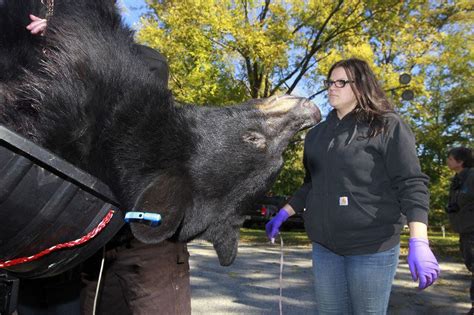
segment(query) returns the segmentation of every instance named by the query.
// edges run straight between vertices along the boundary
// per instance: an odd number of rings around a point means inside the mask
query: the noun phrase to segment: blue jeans
[[[320,314],[386,314],[393,280],[395,275],[398,263],[400,246],[398,245],[389,250],[373,254],[346,256],[339,255],[316,243],[313,243],[313,268],[317,308]]]

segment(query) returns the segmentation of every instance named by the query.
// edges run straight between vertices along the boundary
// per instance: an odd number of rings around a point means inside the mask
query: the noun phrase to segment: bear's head
[[[282,154],[294,133],[318,122],[321,117],[319,110],[306,99],[290,96],[272,97],[229,107],[176,106],[171,93],[150,71],[149,67],[137,54],[131,30],[121,23],[113,1],[67,1],[55,8],[55,14],[48,22],[47,32],[34,40],[24,27],[30,13],[24,3],[39,3],[33,0],[11,1],[3,6],[0,15],[10,17],[3,24],[4,41],[0,41],[0,70],[5,69],[10,75],[0,75],[0,88],[6,101],[0,102],[0,122],[26,136],[104,182],[110,187],[124,210],[139,210],[162,214],[162,223],[157,228],[132,222],[131,228],[136,238],[147,243],[156,243],[169,238],[187,241],[196,238],[203,238],[213,243],[222,266],[231,264],[236,256],[239,230],[244,218],[241,213],[271,187],[283,163]],[[36,52],[29,62],[19,63],[24,58],[13,48],[18,46],[21,52]]]
[[[283,164],[282,154],[292,137],[300,130],[311,126],[320,121],[321,117],[320,110],[307,99],[291,96],[282,96],[256,100],[236,106],[215,108],[190,106],[181,107],[192,136],[193,148],[182,168],[165,169],[148,184],[136,198],[135,209],[161,213],[163,222],[157,228],[137,223],[131,223],[133,235],[144,243],[156,243],[173,236],[182,241],[187,241],[197,237],[211,241],[218,255],[221,265],[230,265],[236,257],[240,228],[245,218],[241,212],[249,207],[270,188]]]

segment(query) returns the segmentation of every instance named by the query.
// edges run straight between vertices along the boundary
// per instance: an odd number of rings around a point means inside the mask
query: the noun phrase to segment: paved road
[[[192,301],[193,315],[206,314],[279,314],[279,283],[280,261],[280,246],[274,245],[262,246],[240,245],[238,257],[231,267],[221,267],[218,262],[217,257],[211,245],[204,242],[194,242],[189,244],[191,271]],[[434,286],[420,292],[416,289],[416,285],[412,280],[406,263],[403,258],[399,265],[390,301],[389,314],[409,315],[414,314],[463,314],[469,310],[469,279],[467,270],[461,263],[441,262],[442,277]],[[310,247],[284,247],[283,293],[283,314],[314,314],[315,304],[313,297]]]

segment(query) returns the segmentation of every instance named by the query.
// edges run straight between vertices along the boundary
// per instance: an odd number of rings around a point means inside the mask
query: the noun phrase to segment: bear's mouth
[[[219,262],[221,266],[230,266],[234,261],[237,255],[238,249],[238,239],[229,239],[224,242],[220,242],[213,245],[218,257]]]
[[[238,248],[238,244],[240,233],[240,225],[243,223],[244,217],[240,218],[233,217],[232,222],[227,220],[211,224],[208,228],[196,235],[192,236],[189,238],[181,239],[180,232],[184,232],[179,228],[176,230],[169,225],[167,222],[167,215],[165,214],[161,224],[165,225],[152,226],[141,223],[132,223],[130,224],[132,232],[137,239],[144,243],[151,244],[155,244],[167,239],[177,232],[178,239],[181,241],[186,242],[196,238],[204,239],[212,243],[217,255],[220,265],[224,266],[228,266],[232,264],[237,256]],[[182,220],[176,220],[175,223]]]

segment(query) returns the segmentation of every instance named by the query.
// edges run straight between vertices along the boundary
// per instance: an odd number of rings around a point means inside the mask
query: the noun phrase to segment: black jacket
[[[165,57],[161,53],[156,50],[144,45],[139,44],[135,44],[134,47],[136,48],[138,57],[146,64],[149,69],[156,77],[160,81],[167,87],[169,79],[169,68],[168,63]]]
[[[470,233],[474,232],[474,168],[466,168],[458,174],[454,176],[451,182],[449,197],[449,204],[447,208],[448,216],[453,230],[459,233]]]
[[[294,195],[289,203],[297,212],[303,212],[306,230],[310,239],[341,255],[367,254],[387,250],[399,243],[401,229],[405,222],[405,215],[409,222],[415,221],[426,223],[429,204],[428,177],[421,172],[419,161],[417,157],[414,137],[409,128],[396,113],[386,114],[386,131],[371,138],[367,138],[368,124],[357,122],[354,113],[349,113],[340,121],[334,109],[325,121],[310,130],[306,137],[304,159],[306,174],[304,184]]]

